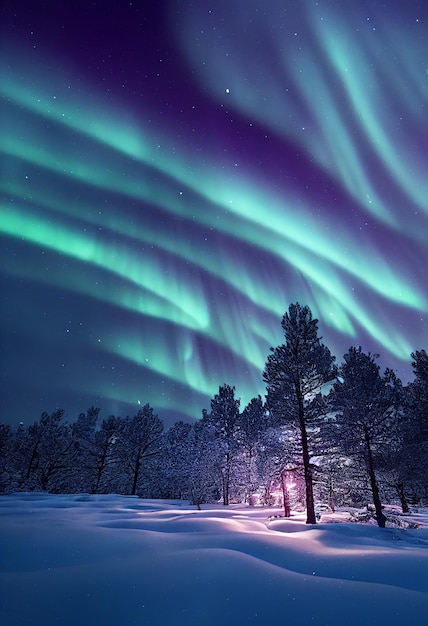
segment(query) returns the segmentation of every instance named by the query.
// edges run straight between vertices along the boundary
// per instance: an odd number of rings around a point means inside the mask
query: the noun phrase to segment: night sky
[[[319,321],[320,333],[339,361],[352,344],[380,354],[380,367],[392,367],[405,383],[412,378],[410,352],[428,347],[428,3],[424,0],[359,1],[335,0],[231,0],[73,1],[3,0],[0,19],[1,143],[0,265],[1,383],[0,422],[29,423],[62,406],[71,422],[91,405],[100,406],[102,415],[132,415],[148,401],[166,423],[199,417],[222,383],[234,385],[242,407],[255,395],[266,393],[261,374],[271,345],[282,343],[281,317],[292,301],[308,304]]]

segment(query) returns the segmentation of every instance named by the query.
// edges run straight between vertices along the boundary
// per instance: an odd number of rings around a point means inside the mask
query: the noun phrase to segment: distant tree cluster
[[[263,374],[267,389],[265,401],[255,396],[242,411],[233,386],[224,383],[212,399],[210,410],[203,410],[201,419],[191,424],[179,421],[166,432],[162,421],[148,403],[132,417],[111,416],[100,421],[98,408],[91,407],[73,423],[67,423],[63,410],[42,414],[40,420],[27,427],[22,424],[15,430],[8,425],[0,424],[0,492],[47,490],[52,493],[119,493],[151,498],[186,499],[197,505],[214,501],[272,504],[282,502],[286,517],[296,505],[306,509],[308,523],[316,523],[318,503],[333,508],[344,505],[361,506],[372,500],[373,514],[379,526],[384,527],[386,520],[382,503],[399,501],[405,513],[410,503],[428,502],[428,354],[423,350],[412,352],[414,380],[405,387],[390,368],[381,374],[376,355],[364,353],[359,347],[351,347],[339,366],[318,335],[318,323],[308,307],[296,303],[290,305],[282,320],[285,342],[270,351]]]

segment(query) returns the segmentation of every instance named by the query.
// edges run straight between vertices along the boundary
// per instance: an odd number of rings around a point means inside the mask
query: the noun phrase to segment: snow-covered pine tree
[[[74,442],[74,453],[69,470],[69,487],[68,492],[80,492],[78,491],[90,492],[92,488],[94,473],[93,460],[95,445],[96,430],[100,409],[92,406],[84,413],[80,413],[77,420],[71,426],[71,431]]]
[[[102,420],[100,427],[95,433],[94,447],[90,451],[90,459],[89,461],[92,471],[91,493],[104,493],[120,491],[119,486],[123,482],[119,475],[123,470],[119,453],[121,433],[124,425],[124,421],[120,416],[110,415],[109,417]]]
[[[403,458],[406,462],[408,472],[411,476],[413,496],[416,501],[421,498],[428,503],[428,354],[424,349],[415,351],[411,354],[413,371],[415,377],[413,381],[409,383],[405,389],[405,412],[407,417],[403,434],[405,444]]]
[[[22,459],[22,468],[19,483],[20,489],[49,491],[55,493],[64,491],[64,487],[68,482],[69,470],[72,463],[72,459],[75,454],[75,449],[70,426],[64,421],[64,409],[57,409],[50,414],[43,412],[39,420],[26,428],[20,429],[17,438],[17,442],[19,446],[19,454]]]
[[[151,406],[147,404],[132,418],[127,417],[124,421],[124,424],[120,434],[120,450],[124,465],[124,468],[128,473],[131,485],[130,490],[130,495],[135,495],[137,491],[139,477],[142,463],[147,461],[152,456],[160,453],[160,444],[164,426],[162,421],[154,414]]]
[[[16,472],[17,466],[15,452],[15,437],[10,425],[6,424],[0,424],[0,493],[11,491],[13,491],[16,486]]]
[[[251,505],[251,495],[258,485],[256,480],[257,474],[257,468],[256,463],[257,457],[258,445],[264,432],[267,427],[266,411],[260,395],[252,398],[248,404],[238,416],[238,442],[243,462],[244,469],[245,497]]]
[[[386,450],[393,434],[396,417],[396,404],[399,382],[392,371],[388,370],[381,376],[376,362],[377,355],[365,354],[360,347],[351,347],[344,357],[344,361],[339,370],[339,379],[334,383],[329,399],[336,414],[336,440],[346,455],[361,462],[367,473],[372,494],[376,518],[379,527],[385,527],[386,519],[382,509],[377,473],[382,461],[382,449]]]
[[[158,472],[162,481],[162,486],[159,484],[157,497],[173,499],[185,499],[188,497],[187,480],[189,469],[189,465],[192,461],[192,454],[190,439],[191,424],[182,421],[178,421],[165,433],[162,439],[161,453],[157,458],[159,466]]]
[[[205,411],[203,418],[195,422],[192,426],[188,436],[188,449],[189,455],[186,473],[187,496],[199,509],[201,504],[218,501],[222,490],[222,479],[221,470],[223,457],[222,448],[219,443],[214,427],[210,424],[207,413]]]
[[[316,524],[313,488],[313,475],[311,461],[309,424],[314,422],[317,417],[314,404],[320,405],[318,397],[324,384],[334,379],[336,374],[336,369],[334,365],[335,358],[318,336],[318,320],[313,318],[309,306],[301,306],[298,302],[290,305],[281,321],[286,343],[272,349],[266,363],[263,378],[267,385],[267,403],[269,411],[277,415],[279,420],[285,422],[293,421],[299,426],[301,450],[304,473],[306,497],[307,524]]]
[[[233,464],[238,447],[238,430],[239,424],[238,420],[240,400],[234,397],[235,388],[226,383],[219,387],[219,392],[211,399],[211,412],[205,414],[206,418],[214,429],[220,453],[220,465],[219,470],[221,474],[222,482],[223,504],[228,506],[230,497],[231,475]]]

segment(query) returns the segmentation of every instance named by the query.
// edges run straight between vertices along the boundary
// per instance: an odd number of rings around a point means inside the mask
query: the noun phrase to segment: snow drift
[[[323,523],[308,527],[297,513],[289,520],[267,518],[279,509],[238,506],[225,507],[206,505],[201,512],[181,501],[142,500],[136,497],[100,495],[52,495],[31,493],[0,497],[1,533],[0,576],[0,621],[3,626],[218,626],[288,624],[293,626],[394,625],[409,623],[422,623],[428,617],[428,527],[406,530],[348,523]]]

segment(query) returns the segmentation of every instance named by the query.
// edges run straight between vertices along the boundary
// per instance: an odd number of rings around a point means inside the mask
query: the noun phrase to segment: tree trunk
[[[231,460],[229,451],[226,455],[226,461],[225,465],[224,472],[222,472],[222,480],[223,498],[223,502],[224,506],[229,506],[229,499],[230,477],[230,468]]]
[[[97,494],[101,480],[102,475],[106,466],[107,451],[107,447],[103,451],[100,461],[100,463],[97,469],[96,481],[91,493],[93,494]]]
[[[306,440],[306,444],[302,446],[303,448],[303,454],[304,472],[306,492],[306,501],[307,517],[306,524],[316,524],[316,519],[314,501],[313,490],[312,469],[310,465],[310,457],[309,455],[307,442]],[[306,431],[305,434],[306,437]]]
[[[395,485],[397,493],[399,497],[402,509],[402,513],[409,513],[410,511],[409,507],[405,493],[404,487],[404,483],[400,482]]]
[[[139,449],[137,455],[136,462],[135,460],[135,465],[131,495],[135,495],[136,493],[138,478],[139,472],[141,465],[141,449]]]
[[[307,524],[316,524],[316,520],[313,491],[312,470],[310,463],[310,459],[307,434],[305,422],[303,399],[299,390],[297,390],[298,395],[299,413],[299,420],[302,442],[302,453],[304,469],[304,473],[306,497]]]
[[[223,505],[225,506],[229,505],[229,486],[227,473],[227,469],[226,468],[226,473],[223,475],[222,480],[223,500]]]
[[[329,505],[332,512],[335,512],[334,490],[333,484],[333,480],[331,476],[329,476],[329,481],[328,485],[329,493],[328,499],[329,501]]]
[[[286,518],[291,517],[291,512],[290,495],[288,487],[286,480],[286,473],[284,470],[281,474],[281,483],[283,495],[284,515]]]
[[[229,494],[227,481],[225,476],[223,476],[222,484],[223,490],[223,504],[224,506],[228,506],[229,504]]]
[[[31,457],[28,466],[26,474],[26,480],[28,480],[33,471],[35,462],[37,457],[39,442],[37,442],[32,451]]]
[[[376,519],[378,526],[385,529],[386,522],[386,518],[382,510],[382,506],[381,502],[375,473],[374,468],[373,456],[372,454],[370,436],[367,428],[365,426],[364,433],[367,452],[367,465],[373,497],[373,502],[375,507]]]
[[[252,459],[253,461],[252,449],[249,450],[249,455],[247,469],[248,469],[247,480],[248,502],[249,506],[252,506],[254,504],[252,496],[253,489],[252,478]]]

